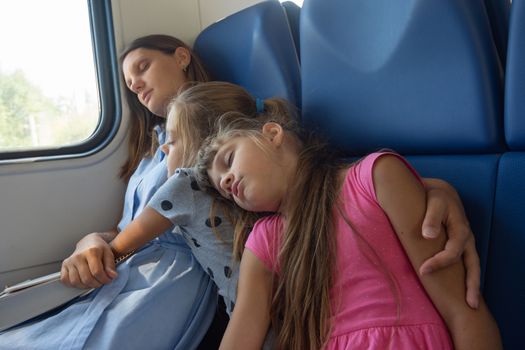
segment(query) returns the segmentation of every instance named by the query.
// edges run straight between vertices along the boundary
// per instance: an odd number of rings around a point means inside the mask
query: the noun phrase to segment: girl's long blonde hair
[[[286,113],[286,109],[291,107],[284,100],[276,98],[264,100],[264,109],[258,112],[256,99],[240,86],[226,82],[215,81],[202,83],[189,82],[182,86],[177,96],[172,99],[168,108],[168,118],[171,124],[177,132],[178,139],[183,149],[183,167],[190,167],[195,165],[198,152],[205,139],[213,133],[217,119],[222,115],[233,111],[241,113],[248,118],[268,118],[269,115]]]
[[[300,149],[295,183],[288,193],[285,225],[278,257],[279,271],[278,278],[274,279],[271,306],[272,327],[277,333],[277,346],[281,349],[318,349],[323,347],[327,340],[331,329],[330,319],[331,313],[330,291],[332,287],[336,253],[336,239],[334,223],[334,210],[339,191],[338,173],[345,165],[327,145],[314,137],[304,134],[293,120],[282,117],[279,121],[285,130],[296,138]],[[261,133],[262,127],[268,120],[245,118],[235,115],[227,114],[218,119],[217,133],[206,141],[199,154],[198,166],[200,180],[207,183],[207,172],[220,145],[228,139],[237,136],[246,136],[253,139],[263,137]]]
[[[294,109],[285,99],[273,98],[259,101],[259,107],[256,99],[242,87],[231,83],[215,81],[202,83],[186,83],[170,103],[168,110],[168,117],[170,125],[175,129],[178,139],[183,150],[183,157],[181,167],[191,167],[195,165],[199,148],[202,146],[203,142],[215,129],[216,122],[219,117],[232,111],[242,113],[243,117],[248,119],[277,120],[283,116],[295,115]],[[219,205],[234,227],[234,251],[233,256],[236,260],[240,260],[247,234],[259,215],[238,209],[228,201],[223,201],[214,195],[215,200],[212,206],[212,216]]]

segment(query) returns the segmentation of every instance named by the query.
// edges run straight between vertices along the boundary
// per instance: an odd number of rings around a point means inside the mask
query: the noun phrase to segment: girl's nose
[[[169,153],[169,145],[165,143],[165,145],[164,143],[161,147],[161,151],[166,155],[170,154]]]
[[[231,193],[231,188],[233,181],[233,174],[231,173],[227,173],[221,180],[221,181],[220,185],[221,189],[227,193]]]

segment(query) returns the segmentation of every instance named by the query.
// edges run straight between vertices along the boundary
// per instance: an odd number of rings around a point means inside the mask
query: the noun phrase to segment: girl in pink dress
[[[270,326],[275,331],[277,348],[286,349],[501,349],[499,329],[482,299],[477,310],[470,308],[465,301],[464,263],[460,262],[440,271],[423,275],[416,273],[426,259],[442,249],[445,240],[424,240],[419,232],[426,208],[426,194],[420,178],[411,166],[400,156],[392,152],[374,153],[351,165],[339,162],[326,145],[302,135],[293,121],[281,123],[239,118],[238,114],[227,114],[220,119],[218,132],[201,152],[199,165],[202,181],[247,211],[277,213],[258,220],[247,239],[241,262],[236,305],[220,349],[259,349]]]

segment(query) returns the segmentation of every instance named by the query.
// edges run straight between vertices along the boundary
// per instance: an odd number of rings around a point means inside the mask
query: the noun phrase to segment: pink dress
[[[333,302],[332,330],[326,349],[454,349],[445,324],[422,286],[405,253],[386,215],[378,203],[373,184],[372,171],[374,163],[383,153],[373,153],[350,168],[346,176],[342,191],[344,210],[354,229],[350,228],[338,214],[336,275],[331,294]],[[258,221],[248,239],[246,246],[271,270],[275,263],[282,219],[276,215]],[[417,175],[407,163],[410,169]]]

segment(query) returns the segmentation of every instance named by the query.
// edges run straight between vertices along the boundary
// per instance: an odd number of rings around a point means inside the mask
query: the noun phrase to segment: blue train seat
[[[485,297],[499,325],[503,341],[504,349],[523,349],[525,342],[525,333],[524,329],[525,321],[525,217],[525,150],[518,152],[507,152],[503,154],[500,161],[496,189],[491,239],[488,253],[489,257],[485,280]],[[521,137],[525,139],[525,134]]]
[[[525,317],[525,220],[522,215],[525,211],[525,102],[525,66],[519,63],[525,62],[525,1],[514,1],[511,11],[505,83],[503,79],[503,63],[495,41],[506,37],[506,33],[495,33],[487,11],[488,0],[450,0],[428,1],[404,0],[306,0],[300,12],[299,34],[300,66],[295,50],[293,37],[282,7],[277,1],[265,1],[226,18],[205,29],[196,40],[195,48],[217,79],[238,83],[260,97],[284,96],[302,108],[302,120],[306,126],[322,132],[334,145],[353,158],[384,148],[391,148],[405,155],[423,176],[441,178],[452,184],[459,192],[475,235],[482,268],[482,291],[499,324],[505,349],[521,349],[525,341],[525,333],[522,328]]]
[[[507,48],[509,17],[511,4],[511,0],[484,0],[486,7],[488,16],[490,20],[493,36],[502,64],[506,64],[506,58]]]
[[[281,4],[285,10],[288,20],[292,36],[294,40],[295,47],[298,54],[299,62],[300,60],[300,39],[299,35],[300,17],[300,12],[301,8],[295,3],[291,1],[285,1],[281,3]]]
[[[508,51],[507,56],[505,98],[505,135],[507,143],[510,149],[515,150],[525,150],[525,109],[525,37],[525,3],[522,1],[516,1],[512,4],[509,30]]]
[[[362,153],[382,147],[389,147],[404,153],[429,154],[451,154],[493,152],[501,149],[500,123],[501,101],[500,65],[495,47],[491,38],[490,27],[482,1],[378,1],[312,0],[303,4],[300,23],[303,108],[304,122],[311,124],[321,124],[328,137],[345,150]]]
[[[525,341],[525,333],[523,327],[525,323],[525,207],[525,46],[525,1],[514,1],[511,8],[507,57],[505,93],[505,137],[510,151],[503,154],[499,164],[492,232],[489,250],[489,258],[485,287],[486,297],[499,324],[503,339],[505,349],[514,349],[523,348]]]
[[[475,2],[451,0],[421,2],[411,1],[373,1],[313,0],[304,4],[301,14],[301,36],[303,119],[306,124],[320,130],[337,146],[350,155],[361,155],[383,148],[391,148],[407,156],[424,177],[440,177],[450,182],[460,192],[476,237],[483,271],[486,264],[499,152],[503,150],[502,122],[501,118],[502,94],[501,68],[482,1]]]
[[[264,1],[225,18],[211,25],[200,33],[195,41],[194,48],[205,64],[210,70],[214,79],[228,81],[241,85],[257,97],[264,98],[278,96],[285,98],[299,106],[300,102],[300,78],[299,63],[286,13],[278,1]]]

